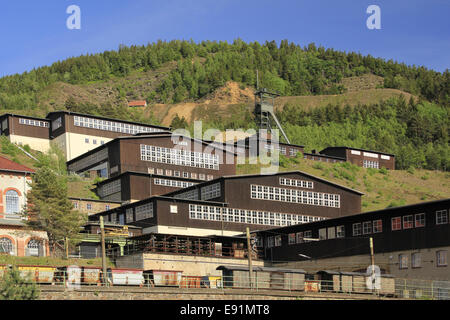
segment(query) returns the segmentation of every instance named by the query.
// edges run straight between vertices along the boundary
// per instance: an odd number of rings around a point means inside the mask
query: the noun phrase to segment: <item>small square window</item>
[[[85,143],[88,144],[89,144],[89,139],[87,138],[85,138]]]
[[[415,217],[415,225],[416,229],[418,227],[425,227],[425,213],[419,213],[421,214],[416,214]]]
[[[399,254],[399,269],[407,269],[408,267],[408,256],[405,254]]]
[[[392,231],[394,231],[401,230],[402,228],[401,221],[401,217],[396,217],[391,219],[391,227]]]
[[[409,229],[413,228],[413,216],[411,215],[407,215],[409,216],[404,216],[403,219],[403,229]]]
[[[446,250],[436,251],[436,258],[437,266],[441,267],[442,266],[447,266],[447,252]]]

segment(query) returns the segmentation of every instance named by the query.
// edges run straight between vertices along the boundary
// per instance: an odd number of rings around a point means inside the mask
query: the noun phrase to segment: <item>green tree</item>
[[[57,245],[57,241],[68,237],[74,245],[80,229],[86,222],[87,217],[78,211],[73,210],[73,206],[71,202],[68,198],[68,190],[67,183],[68,177],[63,166],[62,154],[57,152],[52,148],[48,155],[41,157],[40,167],[34,175],[31,185],[31,190],[28,196],[28,204],[25,210],[25,214],[28,218],[27,222],[30,227],[46,231],[48,235],[50,247],[54,255]]]
[[[0,300],[35,300],[39,298],[39,291],[35,283],[31,279],[22,278],[19,271],[14,267],[5,273],[0,284]]]

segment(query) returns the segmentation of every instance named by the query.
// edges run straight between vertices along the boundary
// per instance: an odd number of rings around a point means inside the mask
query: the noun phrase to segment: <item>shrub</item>
[[[0,282],[0,300],[35,300],[39,298],[39,291],[35,283],[29,279],[21,277],[20,272],[14,267],[5,273],[3,277],[2,282]]]

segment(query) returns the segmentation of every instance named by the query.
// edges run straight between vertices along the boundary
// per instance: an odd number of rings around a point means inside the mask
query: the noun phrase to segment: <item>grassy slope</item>
[[[280,171],[286,171],[299,170],[330,181],[359,191],[365,194],[362,199],[363,203],[363,212],[367,212],[375,210],[383,209],[389,206],[398,206],[447,198],[450,196],[450,173],[440,172],[441,171],[418,170],[411,172],[398,170],[385,172],[381,170],[361,168],[348,163],[343,165],[339,164],[332,164],[312,161],[299,158],[297,163],[290,161],[285,161],[288,163],[284,167],[280,167]],[[237,174],[243,174],[260,173],[260,165],[246,165],[238,165]]]
[[[6,255],[0,255],[0,265],[17,265],[40,266],[65,266],[76,265],[81,266],[100,267],[102,266],[102,262],[101,258],[91,259],[82,259],[72,258],[68,259],[49,257],[18,257]],[[112,267],[114,266],[112,262],[107,259],[107,266]]]

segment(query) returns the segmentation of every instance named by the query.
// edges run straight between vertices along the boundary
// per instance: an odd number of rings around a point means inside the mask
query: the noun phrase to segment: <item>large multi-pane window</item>
[[[98,189],[98,193],[100,197],[105,197],[116,193],[121,192],[121,180],[119,179],[103,185],[99,188]]]
[[[217,183],[209,185],[201,188],[201,200],[207,200],[220,197],[221,195],[221,187],[220,183]]]
[[[62,126],[62,119],[63,118],[59,117],[58,118],[52,121],[52,130],[54,131]]]
[[[211,154],[198,152],[193,152],[186,150],[147,145],[140,145],[141,155],[141,160],[146,161],[169,164],[183,166],[202,168],[208,169],[219,170],[219,156]]]
[[[195,189],[178,194],[173,197],[180,199],[193,200],[198,200],[198,190],[196,187]]]
[[[20,124],[32,126],[42,127],[49,128],[49,122],[37,120],[29,119],[20,118],[19,121]]]
[[[97,119],[86,117],[74,116],[74,124],[75,126],[88,128],[106,131],[117,132],[129,134],[147,133],[152,132],[161,132],[164,130],[157,128],[151,127],[138,125],[127,123],[112,121]]]
[[[189,207],[189,215],[190,219],[217,221],[252,224],[279,226],[286,226],[304,223],[304,216],[291,214],[249,210],[243,209],[224,208],[212,206],[196,205],[191,204]],[[316,221],[326,219],[319,217],[312,217]]]
[[[5,197],[6,203],[6,209],[5,213],[8,214],[14,214],[20,212],[19,203],[19,194],[14,190],[8,190],[6,193]]]
[[[135,210],[136,221],[145,220],[143,219],[153,218],[153,203],[149,203],[139,206],[136,207]]]
[[[154,180],[154,184],[156,185],[160,185],[169,187],[186,188],[195,185],[195,183],[183,181],[173,180],[167,179],[155,178]]]
[[[0,254],[3,253],[10,254],[14,254],[14,247],[12,241],[8,238],[0,238]]]
[[[379,162],[377,161],[364,160],[363,163],[363,167],[366,168],[372,168],[379,169]]]
[[[312,189],[313,189],[314,185],[313,182],[309,181],[300,180],[284,178],[280,178],[280,185],[298,187]]]
[[[447,210],[439,210],[441,211],[436,211],[436,224],[448,224],[449,218],[448,220],[448,215]]]
[[[329,194],[314,192],[305,191],[290,189],[267,186],[255,185],[251,185],[250,195],[252,199],[256,199],[274,201],[308,204],[309,205],[332,207],[339,208],[340,206],[340,196],[335,194]]]

